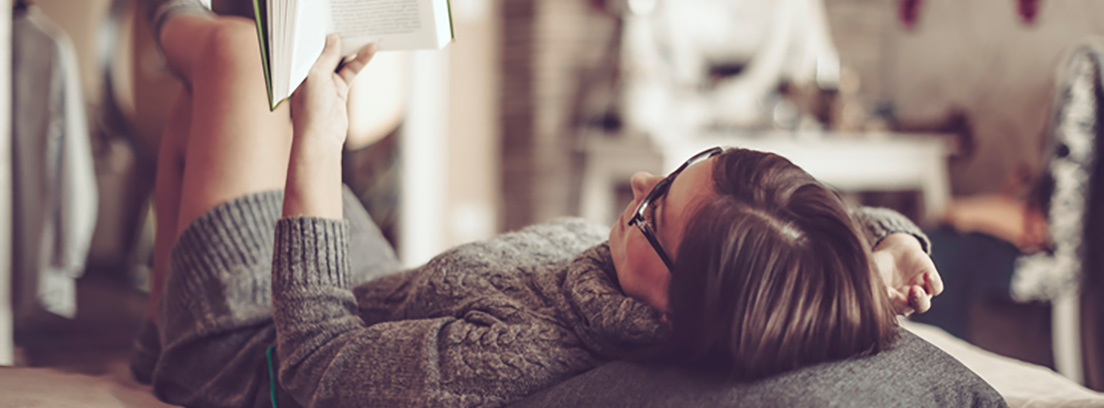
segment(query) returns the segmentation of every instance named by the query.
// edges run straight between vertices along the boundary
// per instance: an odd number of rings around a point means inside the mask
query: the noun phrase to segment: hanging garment
[[[41,311],[72,318],[76,311],[75,279],[82,274],[96,219],[98,195],[88,130],[74,49],[65,33],[33,7],[14,15],[12,29],[12,126],[14,195],[13,200],[13,300],[17,323],[37,315]]]

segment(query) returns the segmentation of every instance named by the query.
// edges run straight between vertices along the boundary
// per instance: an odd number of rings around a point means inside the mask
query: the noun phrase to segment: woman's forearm
[[[367,45],[335,72],[341,59],[340,38],[335,34],[329,34],[326,39],[325,47],[306,79],[290,98],[294,135],[287,176],[283,209],[283,217],[302,216],[343,220],[342,203],[341,154],[348,128],[347,98],[349,87],[357,74],[368,62],[375,53],[375,45]]]
[[[307,135],[295,135],[290,157],[284,197],[283,217],[300,216],[340,219],[344,218],[342,206],[341,147],[322,138],[302,137]]]

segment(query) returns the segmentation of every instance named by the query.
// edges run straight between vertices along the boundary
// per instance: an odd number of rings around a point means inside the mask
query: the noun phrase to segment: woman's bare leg
[[[178,235],[197,217],[219,204],[247,194],[283,188],[285,181],[292,135],[290,117],[286,105],[273,112],[269,111],[254,22],[235,17],[181,16],[166,22],[161,33],[161,40],[170,69],[183,79],[187,89],[173,109],[172,118],[162,143],[155,196],[158,230],[155,243],[153,288],[151,292],[151,316],[163,288],[170,250]]]
[[[178,233],[197,217],[218,204],[250,193],[283,188],[286,176],[292,133],[290,116],[286,106],[273,112],[269,110],[254,22],[236,17],[222,17],[215,20],[196,18],[179,19],[181,23],[198,24],[204,35],[199,37],[200,53],[190,55],[188,60],[181,61],[190,84],[193,98],[191,126],[184,153],[184,168],[177,226]],[[183,32],[181,38],[173,37],[176,21],[170,21],[163,32],[163,44],[168,50],[173,41],[193,42],[198,38]]]

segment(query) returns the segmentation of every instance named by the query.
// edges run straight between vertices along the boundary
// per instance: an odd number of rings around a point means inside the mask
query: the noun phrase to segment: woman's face
[[[631,184],[634,197],[611,230],[609,241],[611,253],[618,278],[625,294],[640,300],[662,312],[667,312],[667,289],[671,273],[638,226],[627,225],[640,203],[663,178],[640,171],[631,177]],[[682,239],[682,234],[697,204],[703,200],[715,196],[712,172],[716,157],[690,165],[676,177],[665,195],[651,204],[654,217],[649,222],[662,248],[674,262],[678,256],[678,246]]]

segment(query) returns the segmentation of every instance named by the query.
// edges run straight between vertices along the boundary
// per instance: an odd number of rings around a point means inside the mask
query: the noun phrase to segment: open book
[[[440,49],[452,41],[453,37],[449,0],[253,0],[261,52],[270,105],[273,110],[303,82],[314,63],[321,54],[328,32],[341,35],[343,56],[352,54],[368,43],[375,42],[379,51],[399,50]]]

